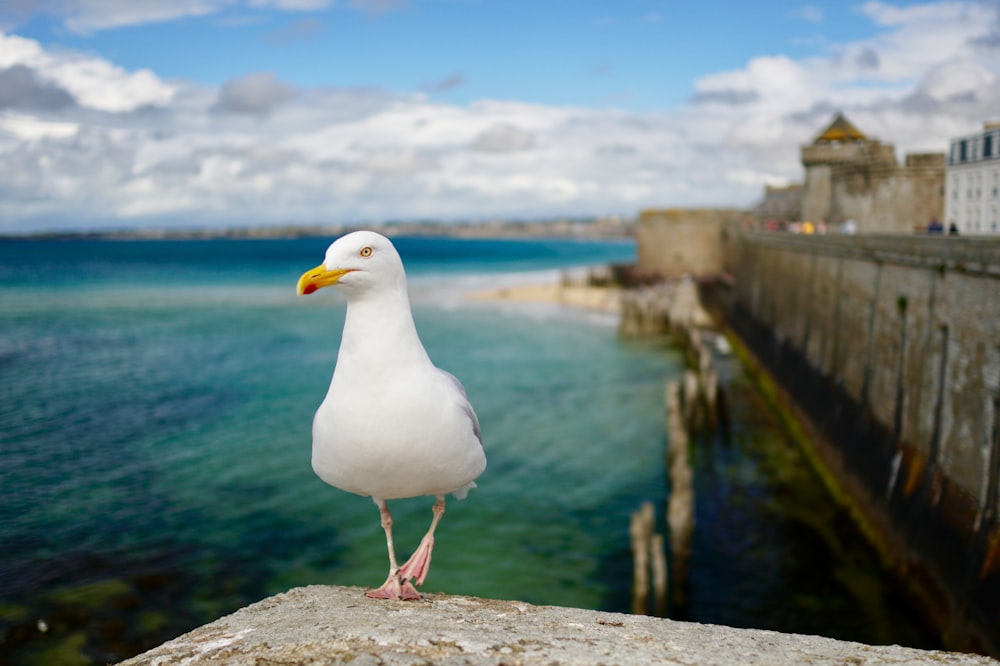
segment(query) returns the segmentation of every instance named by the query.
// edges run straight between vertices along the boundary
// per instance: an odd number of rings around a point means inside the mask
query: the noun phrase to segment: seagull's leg
[[[406,578],[401,575],[397,565],[392,536],[392,517],[385,500],[378,498],[373,498],[380,511],[381,525],[385,533],[390,564],[389,573],[386,581],[380,588],[367,592],[366,596],[373,598],[394,599],[419,599],[420,595],[413,587]]]
[[[433,518],[429,530],[423,538],[417,550],[398,572],[404,580],[414,579],[417,586],[422,585],[429,570],[434,542],[434,532],[438,523],[445,512],[445,496],[437,496],[437,500],[433,506]]]

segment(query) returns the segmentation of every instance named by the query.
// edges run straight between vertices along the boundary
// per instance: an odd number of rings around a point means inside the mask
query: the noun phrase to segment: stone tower
[[[894,146],[867,137],[839,112],[830,125],[814,139],[813,143],[802,147],[801,153],[805,174],[801,219],[837,224],[852,218],[860,232],[911,232],[925,226],[930,218],[942,219],[944,199],[944,153],[906,155],[906,165],[900,165],[896,158]]]
[[[870,140],[841,114],[838,112],[831,124],[818,135],[811,144],[802,147],[802,161],[805,171],[805,181],[801,215],[803,220],[840,222],[833,219],[833,172],[836,165],[854,163],[864,161]]]

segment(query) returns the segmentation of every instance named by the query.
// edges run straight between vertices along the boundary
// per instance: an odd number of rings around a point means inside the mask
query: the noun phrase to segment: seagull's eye
[[[373,251],[371,247],[367,246],[366,246],[361,249],[359,253],[361,257],[369,257],[372,255]]]

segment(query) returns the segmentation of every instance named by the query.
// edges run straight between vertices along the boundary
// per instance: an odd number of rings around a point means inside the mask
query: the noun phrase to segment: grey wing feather
[[[444,370],[437,368],[459,391],[463,399],[460,405],[472,422],[474,434],[482,447],[483,445],[480,426],[478,419],[468,399],[466,391],[460,381],[452,374]]]

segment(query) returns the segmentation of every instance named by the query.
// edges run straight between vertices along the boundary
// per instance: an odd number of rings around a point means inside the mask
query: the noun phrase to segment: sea
[[[388,571],[384,537],[373,501],[326,486],[310,470],[311,422],[334,368],[347,303],[333,288],[298,298],[294,289],[299,274],[321,262],[330,238],[174,240],[76,239],[0,239],[0,664],[88,664],[121,660],[270,595],[310,583],[377,587]],[[406,265],[416,326],[433,361],[462,380],[481,423],[489,465],[466,501],[449,499],[424,591],[520,600],[532,603],[629,612],[632,566],[628,520],[643,502],[653,502],[662,532],[666,502],[664,385],[683,373],[683,358],[666,340],[621,340],[615,315],[544,304],[466,298],[470,292],[577,277],[590,267],[635,262],[635,244],[629,240],[401,238],[393,239]],[[735,359],[719,354],[719,371],[729,411],[728,426],[694,442],[695,518],[693,553],[683,602],[671,605],[672,618],[824,635],[864,642],[940,647],[909,607],[848,515],[827,490]],[[397,554],[407,558],[430,523],[433,497],[391,501]]]

